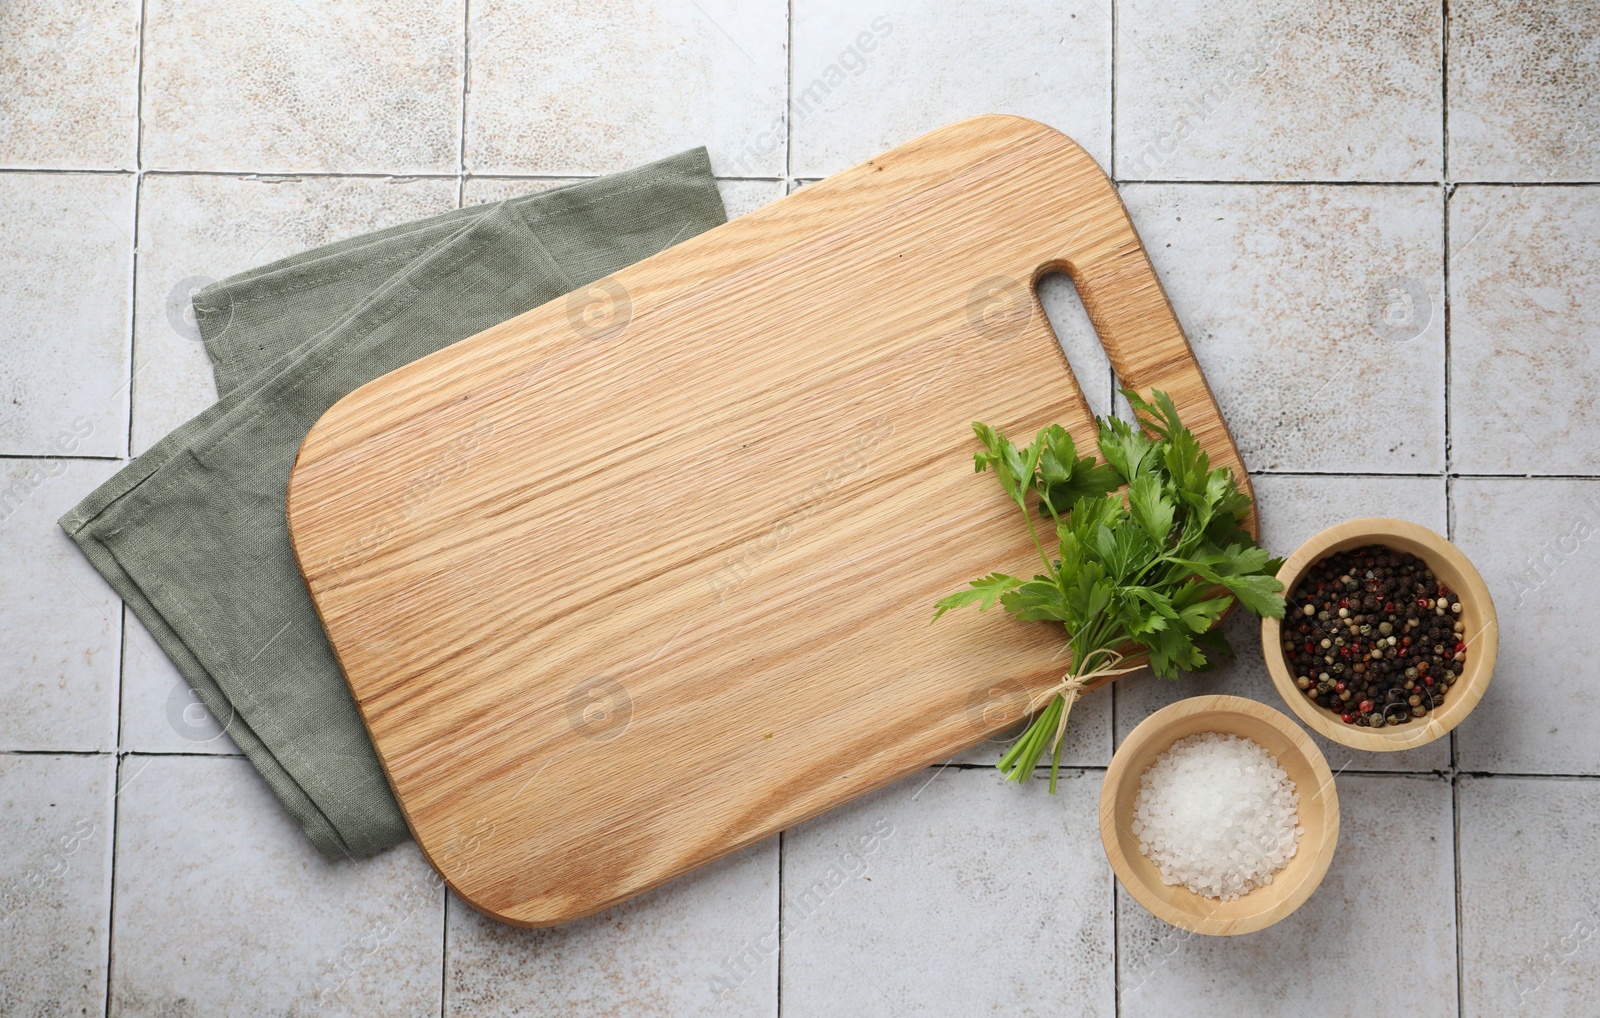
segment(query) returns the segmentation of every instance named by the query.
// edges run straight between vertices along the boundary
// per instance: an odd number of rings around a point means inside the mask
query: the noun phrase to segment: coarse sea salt
[[[1218,733],[1203,733],[1180,739],[1158,757],[1143,774],[1134,806],[1132,829],[1145,856],[1158,868],[1165,883],[1181,885],[1198,894],[1227,901],[1271,883],[1274,876],[1295,855],[1303,830],[1298,821],[1299,797],[1294,784],[1274,757],[1251,739]]]

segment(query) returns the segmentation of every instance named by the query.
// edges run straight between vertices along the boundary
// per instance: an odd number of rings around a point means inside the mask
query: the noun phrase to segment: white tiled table
[[[949,0],[588,0],[293,0],[0,0],[0,1008],[0,1015],[990,1014],[1595,1015],[1600,973],[1600,701],[1593,636],[1600,566],[1600,1],[1423,0],[1352,6],[1288,0],[1041,0],[993,7]],[[1281,552],[1329,522],[1381,512],[1449,531],[1485,573],[1504,621],[1500,668],[1488,699],[1451,740],[1399,757],[1328,750],[1346,811],[1340,849],[1324,887],[1289,921],[1242,939],[1189,938],[1154,921],[1114,885],[1099,849],[1093,803],[1114,743],[1153,708],[1184,695],[1224,690],[1275,702],[1251,625],[1235,619],[1236,664],[1174,685],[1136,675],[1079,708],[1060,795],[1001,785],[983,748],[910,778],[599,916],[552,931],[521,931],[486,921],[443,891],[413,845],[357,865],[320,859],[224,735],[184,721],[185,689],[151,640],[52,524],[61,511],[214,397],[203,351],[178,312],[191,287],[316,243],[707,144],[734,215],[961,115],[1022,113],[1064,129],[1113,171],[1257,480],[1265,540]],[[1046,280],[1044,302],[1097,410],[1110,406],[1110,377],[1069,284]],[[1390,291],[1409,295],[1412,318],[1382,323]]]

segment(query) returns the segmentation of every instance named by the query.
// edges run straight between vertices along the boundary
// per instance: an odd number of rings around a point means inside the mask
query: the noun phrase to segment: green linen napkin
[[[367,856],[410,837],[298,571],[284,519],[287,481],[300,444],[317,419],[339,398],[373,378],[560,296],[726,220],[703,148],[633,170],[492,205],[465,209],[327,246],[221,281],[195,295],[197,322],[216,371],[220,401],[134,460],[60,519],[61,525],[123,598],[317,845],[327,856]]]

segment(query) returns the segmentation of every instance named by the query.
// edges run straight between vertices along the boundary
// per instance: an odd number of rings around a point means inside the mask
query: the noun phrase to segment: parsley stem
[[[1025,503],[1026,499],[1025,494],[1018,500],[1022,508],[1029,532],[1038,553],[1045,567],[1046,572],[1054,576],[1054,568],[1051,563],[1043,548],[1032,520],[1032,514],[1028,511]]]

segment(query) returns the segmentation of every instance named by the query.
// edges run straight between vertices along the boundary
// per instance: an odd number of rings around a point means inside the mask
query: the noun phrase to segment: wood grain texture
[[[1338,842],[1340,811],[1334,778],[1323,755],[1306,733],[1285,715],[1264,704],[1240,697],[1214,695],[1189,698],[1166,706],[1139,723],[1118,748],[1107,771],[1100,798],[1100,825],[1103,845],[1117,879],[1138,902],[1159,919],[1186,931],[1222,936],[1237,935],[1260,930],[1289,916],[1310,897],[1327,873]],[[1274,875],[1272,882],[1229,901],[1211,898],[1163,881],[1159,870],[1143,853],[1131,825],[1143,773],[1179,739],[1209,731],[1248,738],[1272,755],[1294,783],[1299,796],[1298,819],[1303,833],[1294,856]]]
[[[973,475],[970,421],[984,420],[1022,437],[1053,421],[1087,437],[1093,421],[1033,291],[1039,276],[1058,269],[1070,274],[1116,369],[1129,385],[1167,390],[1215,460],[1245,473],[1210,392],[1112,185],[1080,147],[1053,129],[1019,118],[987,115],[945,127],[375,381],[328,411],[305,441],[289,486],[289,523],[300,565],[397,797],[424,852],[456,891],[484,913],[521,925],[548,925],[587,915],[955,752],[1016,722],[1028,697],[1065,671],[1060,630],[991,613],[957,612],[930,626],[933,601],[994,568],[1030,575],[1030,539],[992,477]]]

